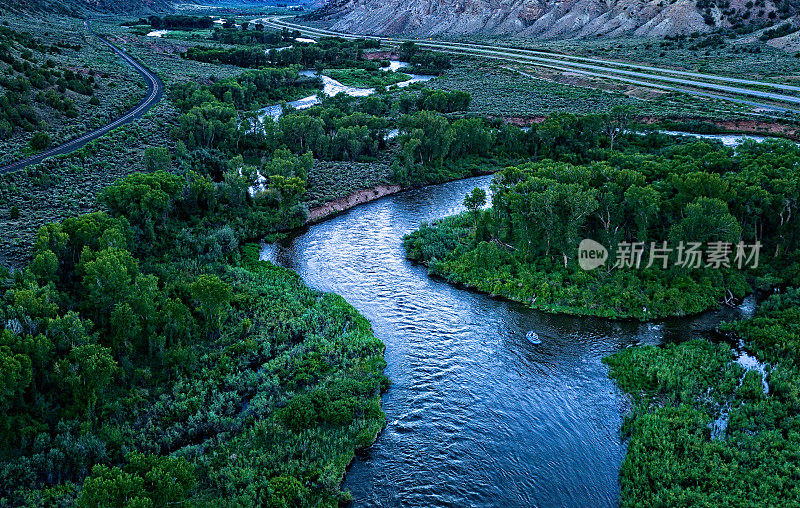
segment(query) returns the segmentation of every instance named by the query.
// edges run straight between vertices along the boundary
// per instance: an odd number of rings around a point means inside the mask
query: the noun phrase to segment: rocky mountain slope
[[[292,0],[288,2],[280,0],[0,0],[0,13],[5,11],[14,12],[39,12],[74,15],[79,16],[88,13],[119,14],[161,14],[176,11],[189,11],[205,7],[247,7],[283,4],[308,4],[313,0]],[[322,4],[325,0],[315,0]]]
[[[76,16],[81,16],[87,13],[138,14],[169,12],[173,9],[173,0],[17,0],[0,0],[0,12],[6,11],[11,12],[41,12],[51,14],[62,14]]]
[[[479,33],[490,35],[516,34],[522,36],[552,39],[564,37],[619,37],[626,36],[657,37],[695,32],[706,32],[718,26],[734,27],[749,24],[766,24],[795,16],[800,12],[800,2],[795,0],[704,0],[331,0],[316,14],[323,19],[331,20],[333,30],[386,35],[404,34],[417,36],[448,35]]]

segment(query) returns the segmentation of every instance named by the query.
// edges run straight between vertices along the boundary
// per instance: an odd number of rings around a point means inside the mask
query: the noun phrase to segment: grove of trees
[[[207,16],[172,15],[168,15],[161,17],[153,15],[149,17],[147,21],[153,29],[173,29],[177,28],[182,29],[204,29],[211,28],[214,24],[213,19]]]
[[[645,319],[695,313],[741,296],[755,288],[767,288],[779,283],[799,284],[796,246],[800,240],[796,194],[800,186],[800,150],[794,143],[776,142],[746,143],[735,150],[702,142],[681,145],[668,142],[653,149],[630,147],[623,152],[606,151],[604,158],[579,164],[550,160],[509,167],[494,178],[492,208],[477,219],[455,217],[412,233],[405,242],[409,257],[428,263],[433,272],[491,293],[502,294],[545,310]],[[679,266],[675,247],[681,243],[761,245],[759,266],[752,271],[730,264],[723,266]],[[588,273],[578,268],[577,246],[582,238],[595,239],[614,253],[620,245],[640,242],[644,261],[641,270],[625,270],[611,265]],[[670,266],[645,266],[654,248],[666,242],[673,247]],[[641,138],[637,144],[662,143],[655,134],[650,141]],[[418,152],[440,157],[421,145],[415,145]]]
[[[187,48],[184,58],[211,63],[236,65],[242,67],[258,67],[269,66],[282,67],[296,65],[306,68],[339,68],[371,66],[372,62],[363,58],[364,49],[380,47],[378,41],[364,39],[348,40],[332,37],[320,37],[316,44],[292,42],[290,47],[282,48],[280,52],[275,49],[267,50],[260,46],[229,47],[195,46]],[[242,31],[235,38],[249,38],[251,31]],[[274,43],[265,41],[266,44],[274,46]],[[262,37],[255,34],[253,37]]]
[[[377,394],[386,387],[382,343],[373,336],[369,323],[340,297],[309,290],[295,273],[258,261],[258,245],[244,243],[248,238],[302,224],[306,217],[296,209],[311,158],[278,151],[266,187],[254,196],[247,191],[253,177],[239,157],[218,183],[187,169],[134,174],[106,188],[101,198],[108,212],[89,213],[41,228],[30,265],[17,271],[0,270],[0,361],[4,375],[0,385],[0,499],[12,505],[153,506],[179,502],[256,506],[334,505],[347,499],[338,483],[355,450],[369,444],[385,423]],[[171,166],[168,155],[152,149],[146,156],[153,166]]]

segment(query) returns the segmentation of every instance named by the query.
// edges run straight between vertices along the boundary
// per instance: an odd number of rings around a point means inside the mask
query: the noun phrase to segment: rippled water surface
[[[387,374],[394,383],[382,400],[389,424],[372,447],[360,453],[344,481],[359,506],[615,506],[618,495],[617,473],[625,451],[618,432],[626,406],[600,358],[628,346],[682,340],[703,334],[723,318],[732,318],[745,310],[732,309],[689,319],[646,324],[550,315],[460,289],[428,277],[424,269],[405,260],[401,238],[424,222],[460,212],[463,196],[475,186],[487,188],[491,177],[481,177],[398,194],[364,205],[315,226],[282,245],[265,246],[261,256],[299,272],[311,287],[340,294],[370,320],[376,335],[386,343]],[[532,345],[524,338],[527,330],[536,330],[543,343]]]

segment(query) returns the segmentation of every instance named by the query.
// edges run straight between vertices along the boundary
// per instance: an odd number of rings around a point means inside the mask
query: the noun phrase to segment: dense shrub
[[[548,311],[643,319],[697,313],[733,296],[742,297],[750,288],[748,280],[769,285],[778,280],[796,284],[798,269],[793,246],[800,240],[797,222],[785,218],[796,213],[786,191],[797,185],[800,149],[785,141],[742,145],[736,152],[720,146],[713,148],[703,143],[670,146],[658,155],[608,153],[608,160],[583,165],[546,161],[507,168],[494,177],[492,210],[451,218],[422,228],[404,239],[408,257],[427,263],[431,272],[490,293],[500,294]],[[729,245],[728,266],[711,266],[705,257],[698,267],[680,267],[675,246],[697,241],[706,247],[718,241]],[[578,267],[578,243],[588,237],[606,246],[612,255],[604,268],[586,272]],[[617,246],[642,242],[641,269],[612,268]],[[738,242],[748,245],[761,244],[758,267],[734,259]],[[650,254],[664,242],[669,242],[667,269],[658,264],[648,267]],[[416,146],[422,154],[426,144]]]
[[[727,325],[725,329],[736,333],[750,347],[756,348],[758,358],[771,362],[765,369],[766,379],[758,370],[745,370],[735,360],[735,355],[729,346],[701,340],[669,345],[628,348],[603,360],[610,366],[610,375],[632,399],[633,407],[626,419],[622,432],[628,439],[627,454],[620,470],[621,506],[665,505],[676,506],[716,505],[757,506],[787,506],[800,502],[797,489],[785,480],[795,468],[800,444],[793,427],[799,401],[800,376],[796,351],[787,346],[798,342],[795,289],[785,295],[772,298],[762,304],[754,318]]]
[[[52,142],[52,138],[49,134],[45,132],[39,131],[31,138],[30,143],[31,148],[37,151],[43,150],[49,147]]]

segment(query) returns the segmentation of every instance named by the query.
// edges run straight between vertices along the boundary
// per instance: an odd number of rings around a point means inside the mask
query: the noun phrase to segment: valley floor
[[[386,423],[380,396],[389,386],[383,344],[368,321],[339,295],[311,290],[298,274],[259,260],[254,240],[278,240],[346,209],[406,189],[495,172],[492,209],[484,210],[485,196],[473,193],[463,202],[469,211],[414,231],[405,241],[408,257],[425,263],[433,274],[550,312],[644,320],[695,314],[755,291],[798,286],[798,147],[790,142],[748,143],[735,150],[713,142],[631,131],[643,126],[710,131],[774,128],[787,137],[797,137],[797,119],[752,107],[518,64],[432,52],[413,45],[384,47],[372,40],[303,39],[302,34],[247,26],[273,9],[217,18],[217,10],[163,18],[102,17],[93,26],[163,78],[166,95],[149,113],[72,153],[0,177],[0,362],[6,375],[0,387],[0,505],[130,506],[185,501],[208,505],[335,506],[350,499],[341,481],[356,451],[372,444]],[[798,501],[794,487],[795,452],[797,297],[792,289],[767,301],[753,319],[726,326],[771,367],[758,373],[738,364],[730,347],[703,340],[674,346],[625,349],[606,359],[611,376],[634,403],[623,430],[630,447],[620,474],[623,506]],[[51,16],[49,25],[15,13],[0,34],[13,43],[1,52],[7,78],[0,82],[0,164],[71,138],[112,118],[142,98],[141,80],[88,36],[78,18]],[[587,235],[615,245],[625,241],[763,242],[772,256],[756,270],[585,272],[575,268],[577,241]],[[546,48],[637,61],[751,78],[688,46],[705,40],[695,37],[655,49],[650,42],[549,44]],[[258,119],[260,112],[323,88],[314,68],[375,92],[321,97],[316,105]],[[788,83],[800,64],[771,50],[743,54],[727,42],[719,54],[762,68],[760,77]],[[397,88],[408,76],[383,69],[395,57],[408,63],[407,73],[436,74],[434,79]],[[723,418],[722,434],[710,424]],[[163,29],[163,38],[145,35]]]

